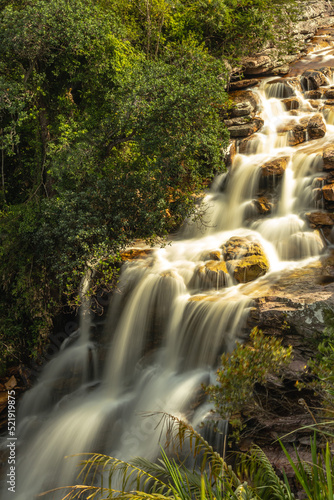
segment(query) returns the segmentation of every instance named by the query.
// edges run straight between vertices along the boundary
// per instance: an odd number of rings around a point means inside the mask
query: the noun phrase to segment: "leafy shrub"
[[[214,404],[216,409],[224,419],[228,419],[233,426],[237,428],[241,428],[241,419],[239,413],[249,405],[254,405],[254,388],[256,384],[265,384],[268,374],[279,374],[281,368],[289,362],[292,354],[292,347],[285,348],[281,344],[281,340],[277,338],[265,336],[257,327],[252,330],[248,343],[242,344],[238,344],[233,352],[223,354],[221,358],[221,365],[217,371],[217,378],[218,384],[206,387],[206,390]]]

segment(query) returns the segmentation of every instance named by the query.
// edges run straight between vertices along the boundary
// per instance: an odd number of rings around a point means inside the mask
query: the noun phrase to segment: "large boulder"
[[[253,134],[262,128],[264,121],[260,118],[255,118],[247,123],[236,125],[229,126],[228,128],[230,135],[231,138],[234,138],[247,137]]]
[[[302,75],[301,80],[301,84],[304,90],[308,91],[311,90],[315,90],[319,88],[320,86],[328,84],[328,82],[327,78],[322,72],[314,70],[306,70]]]
[[[334,201],[334,183],[332,183],[322,187],[322,191],[324,199],[328,201]]]
[[[259,243],[251,241],[251,240],[245,237],[237,237],[232,237],[228,240],[222,245],[222,252],[224,260],[227,261],[239,259],[245,257],[256,255],[264,255],[263,250]]]
[[[306,99],[310,99],[314,100],[321,99],[324,94],[324,89],[316,89],[318,90],[314,90],[306,91],[304,92],[304,96]]]
[[[270,55],[259,54],[254,56],[245,58],[243,61],[244,70],[244,74],[249,75],[261,75],[269,71],[274,68],[274,64],[273,59]]]
[[[265,274],[269,268],[269,263],[261,245],[244,237],[231,237],[226,243],[222,245],[222,252],[229,271],[237,282],[242,283],[246,283],[252,281]]]
[[[333,88],[329,88],[331,89],[326,90],[323,95],[323,98],[326,99],[334,99],[334,90]]]
[[[309,139],[310,140],[322,138],[326,133],[326,125],[323,117],[321,114],[317,114],[312,116],[310,120],[308,121],[307,128]]]
[[[282,100],[283,104],[284,104],[287,111],[298,109],[300,108],[300,106],[301,102],[300,102],[299,98],[295,97],[291,97]]]
[[[288,161],[289,161],[289,157],[281,157],[269,161],[264,164],[260,167],[261,169],[261,176],[265,178],[270,177],[281,178],[287,167]]]
[[[211,260],[202,265],[199,266],[195,269],[194,274],[189,284],[190,288],[201,289],[199,290],[217,289],[222,288],[231,284],[231,279],[225,263],[224,261]]]
[[[231,273],[232,272],[235,280],[239,283],[247,283],[253,281],[262,276],[266,274],[269,268],[269,264],[265,256],[253,255],[241,259],[236,261],[233,260],[228,262],[228,266]]]
[[[334,214],[331,214],[325,211],[316,211],[312,212],[309,212],[305,213],[305,216],[309,222],[310,226],[313,228],[318,228],[324,226],[333,226],[334,224]]]

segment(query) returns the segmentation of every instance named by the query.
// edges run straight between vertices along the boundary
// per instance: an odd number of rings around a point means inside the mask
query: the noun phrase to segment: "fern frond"
[[[81,468],[78,477],[85,484],[94,483],[95,478],[98,476],[101,483],[101,490],[106,489],[110,491],[114,491],[111,486],[111,478],[116,477],[121,483],[122,492],[133,490],[147,489],[151,494],[164,494],[170,490],[168,483],[162,479],[165,472],[162,467],[156,466],[147,460],[141,458],[141,463],[134,461],[128,462],[102,454],[86,453],[75,455],[81,457],[86,456],[89,458],[80,462]],[[104,484],[106,475],[108,478],[108,488]],[[156,477],[156,472],[160,473]]]
[[[292,500],[294,497],[288,484],[281,480],[276,473],[268,458],[261,448],[256,445],[253,445],[249,456],[243,457],[241,464],[242,471],[248,473],[258,492],[261,499],[280,500]]]
[[[208,465],[214,478],[224,476],[225,480],[229,480],[234,487],[238,487],[241,483],[231,467],[227,465],[225,461],[219,453],[215,451],[209,443],[204,439],[202,435],[198,432],[187,422],[173,415],[163,412],[157,412],[153,414],[145,414],[148,416],[162,415],[157,426],[161,425],[161,434],[166,433],[166,448],[171,447],[182,450],[186,444],[192,452],[194,459],[201,457],[201,468],[202,472]]]

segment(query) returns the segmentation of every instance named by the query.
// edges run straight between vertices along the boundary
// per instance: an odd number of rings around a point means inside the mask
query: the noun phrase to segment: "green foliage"
[[[321,334],[319,338],[320,341],[315,350],[315,355],[307,362],[312,374],[316,377],[310,382],[301,384],[301,387],[307,386],[313,388],[315,392],[321,395],[323,409],[326,415],[331,415],[334,408],[334,375],[333,371],[334,361],[334,337],[333,314],[330,310],[325,313],[325,318],[327,326]]]
[[[288,49],[290,42],[287,32],[288,26],[294,19],[299,7],[295,0],[286,0],[282,2],[275,0],[211,0],[135,0],[125,3],[121,3],[116,0],[110,0],[106,2],[100,1],[100,3],[111,8],[121,16],[128,27],[132,43],[146,53],[147,57],[155,58],[159,55],[163,56],[171,44],[180,44],[186,40],[195,39],[200,43],[204,43],[215,56],[222,56],[233,63],[243,56],[248,55],[263,47],[266,42],[275,42]]]
[[[268,374],[278,374],[284,365],[289,362],[292,352],[292,347],[284,348],[281,344],[281,340],[274,337],[265,336],[260,330],[254,328],[250,335],[249,341],[244,344],[237,344],[235,350],[230,353],[223,354],[221,360],[221,365],[217,371],[217,378],[218,384],[206,387],[206,390],[214,404],[216,409],[222,417],[227,419],[237,428],[241,427],[241,421],[239,413],[243,410],[247,411],[247,406],[254,406],[254,389],[256,384],[265,384]]]
[[[293,460],[290,454],[288,453],[283,444],[281,444],[283,450],[304,492],[309,500],[313,500],[316,498],[323,500],[333,500],[334,466],[334,457],[330,447],[330,441],[326,442],[325,447],[322,451],[318,452],[316,432],[312,441],[311,439],[311,445],[312,463],[307,463],[303,462],[300,457],[297,450],[295,449],[296,460]]]

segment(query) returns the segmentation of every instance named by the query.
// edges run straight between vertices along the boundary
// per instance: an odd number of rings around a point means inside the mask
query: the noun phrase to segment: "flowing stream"
[[[17,468],[16,500],[30,500],[44,490],[74,483],[78,459],[63,457],[83,452],[98,451],[125,459],[139,455],[154,459],[163,440],[156,426],[159,417],[143,417],[143,412],[167,412],[180,416],[196,426],[210,416],[210,404],[203,397],[202,385],[215,381],[215,372],[221,354],[234,348],[236,341],[243,341],[247,331],[246,324],[253,300],[247,293],[247,286],[237,282],[232,271],[208,282],[205,269],[206,262],[222,262],[222,245],[235,236],[262,246],[270,266],[265,279],[285,268],[304,265],[307,260],[314,259],[323,251],[324,243],[319,233],[311,229],[303,216],[305,212],[322,208],[317,180],[322,167],[321,151],[326,144],[334,141],[334,120],[331,113],[324,112],[327,132],[323,138],[292,146],[288,145],[288,133],[280,132],[282,124],[307,117],[316,112],[298,89],[296,94],[301,103],[298,113],[291,114],[282,103],[282,84],[268,84],[273,78],[266,78],[253,90],[260,102],[259,113],[265,124],[250,142],[246,154],[237,154],[228,173],[218,177],[203,200],[199,210],[204,211],[205,225],[189,220],[170,244],[163,248],[157,248],[144,259],[130,261],[123,265],[118,293],[113,296],[104,327],[103,339],[99,344],[90,337],[91,325],[88,300],[83,301],[78,339],[71,339],[45,368],[37,385],[23,397],[18,417]],[[270,161],[286,157],[286,167],[281,177],[269,176],[264,187],[261,167]],[[260,215],[254,202],[267,190],[266,203],[270,205],[270,213]],[[331,52],[322,50],[317,53],[325,67]],[[81,286],[83,296],[89,285],[88,275]],[[45,498],[62,498],[61,492]],[[6,498],[7,486],[0,498]]]

